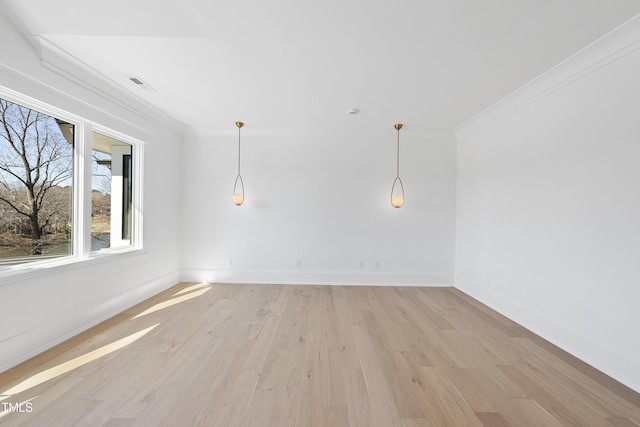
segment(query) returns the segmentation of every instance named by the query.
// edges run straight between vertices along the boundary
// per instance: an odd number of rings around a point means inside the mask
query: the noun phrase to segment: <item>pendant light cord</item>
[[[238,127],[238,177],[240,174],[240,146],[241,142],[240,133],[240,127]]]
[[[396,177],[399,177],[399,154],[400,150],[399,145],[399,139],[400,129],[398,129],[397,132],[397,173]]]

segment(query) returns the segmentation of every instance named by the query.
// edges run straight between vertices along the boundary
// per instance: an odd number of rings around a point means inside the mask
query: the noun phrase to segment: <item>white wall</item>
[[[0,85],[48,103],[74,114],[147,142],[145,149],[144,211],[150,213],[144,217],[145,250],[134,255],[113,255],[69,265],[0,278],[0,372],[106,318],[174,284],[179,280],[180,258],[179,252],[180,234],[176,224],[180,223],[180,179],[165,171],[179,168],[181,151],[178,127],[169,120],[152,111],[147,111],[134,100],[122,98],[116,91],[101,91],[105,83],[88,79],[80,81],[63,72],[54,72],[56,58],[49,52],[38,52],[16,31],[4,16],[0,13]]]
[[[456,286],[634,389],[640,391],[640,134],[640,26],[637,19],[581,52],[458,129]]]
[[[446,285],[453,284],[455,240],[455,285],[628,385],[640,391],[639,285],[640,219],[640,126],[638,29],[633,22],[458,129],[458,155],[454,135],[403,135],[401,175],[407,190],[407,203],[401,210],[390,207],[388,194],[394,177],[395,131],[387,137],[337,136],[272,136],[253,129],[250,122],[243,130],[243,175],[247,189],[245,205],[237,207],[231,203],[236,151],[235,127],[225,136],[189,136],[182,147],[173,121],[115,92],[88,76],[77,81],[55,67],[65,65],[44,47],[37,53],[0,14],[0,84],[148,142],[145,151],[145,251],[134,256],[116,256],[0,280],[0,371],[183,279],[233,282]]]
[[[452,132],[429,135],[414,135],[404,129],[401,135],[401,159],[400,174],[406,188],[406,205],[398,210],[390,206],[390,190],[395,177],[396,133],[391,122],[387,136],[366,138],[358,130],[347,136],[325,136],[263,135],[248,122],[242,130],[242,174],[246,189],[246,202],[238,208],[231,199],[237,164],[237,134],[232,122],[228,136],[192,136],[185,142],[184,165],[184,217],[188,219],[183,230],[183,266],[186,279],[224,282],[281,283],[424,285],[452,285],[453,271],[455,211],[455,140]]]

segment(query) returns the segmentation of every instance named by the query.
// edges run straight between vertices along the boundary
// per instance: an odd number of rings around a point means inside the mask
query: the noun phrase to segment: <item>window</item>
[[[32,260],[72,254],[73,155],[74,126],[62,120],[4,99],[0,100],[0,261],[26,262]]]
[[[142,144],[126,136],[78,118],[0,87],[1,94],[0,101],[0,267],[64,257],[86,257],[95,252],[141,247],[139,174]],[[91,174],[89,189],[85,176]]]
[[[92,203],[91,224],[92,250],[98,250],[104,248],[130,246],[131,240],[132,174],[132,145],[93,131],[92,138],[92,157],[94,161],[92,165]]]

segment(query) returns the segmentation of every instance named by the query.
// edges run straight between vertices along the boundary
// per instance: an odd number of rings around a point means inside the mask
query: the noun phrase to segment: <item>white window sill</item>
[[[125,247],[121,248],[111,248],[93,252],[88,257],[67,256],[40,261],[36,261],[15,265],[11,265],[0,267],[0,286],[10,283],[43,277],[55,273],[74,270],[99,263],[116,261],[120,259],[141,254],[146,253],[146,249],[139,247]]]

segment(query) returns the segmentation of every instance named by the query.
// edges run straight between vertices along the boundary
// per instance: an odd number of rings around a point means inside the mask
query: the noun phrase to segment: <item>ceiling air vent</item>
[[[154,90],[152,87],[140,78],[135,76],[127,76],[127,78],[137,86],[144,89],[149,90]]]

